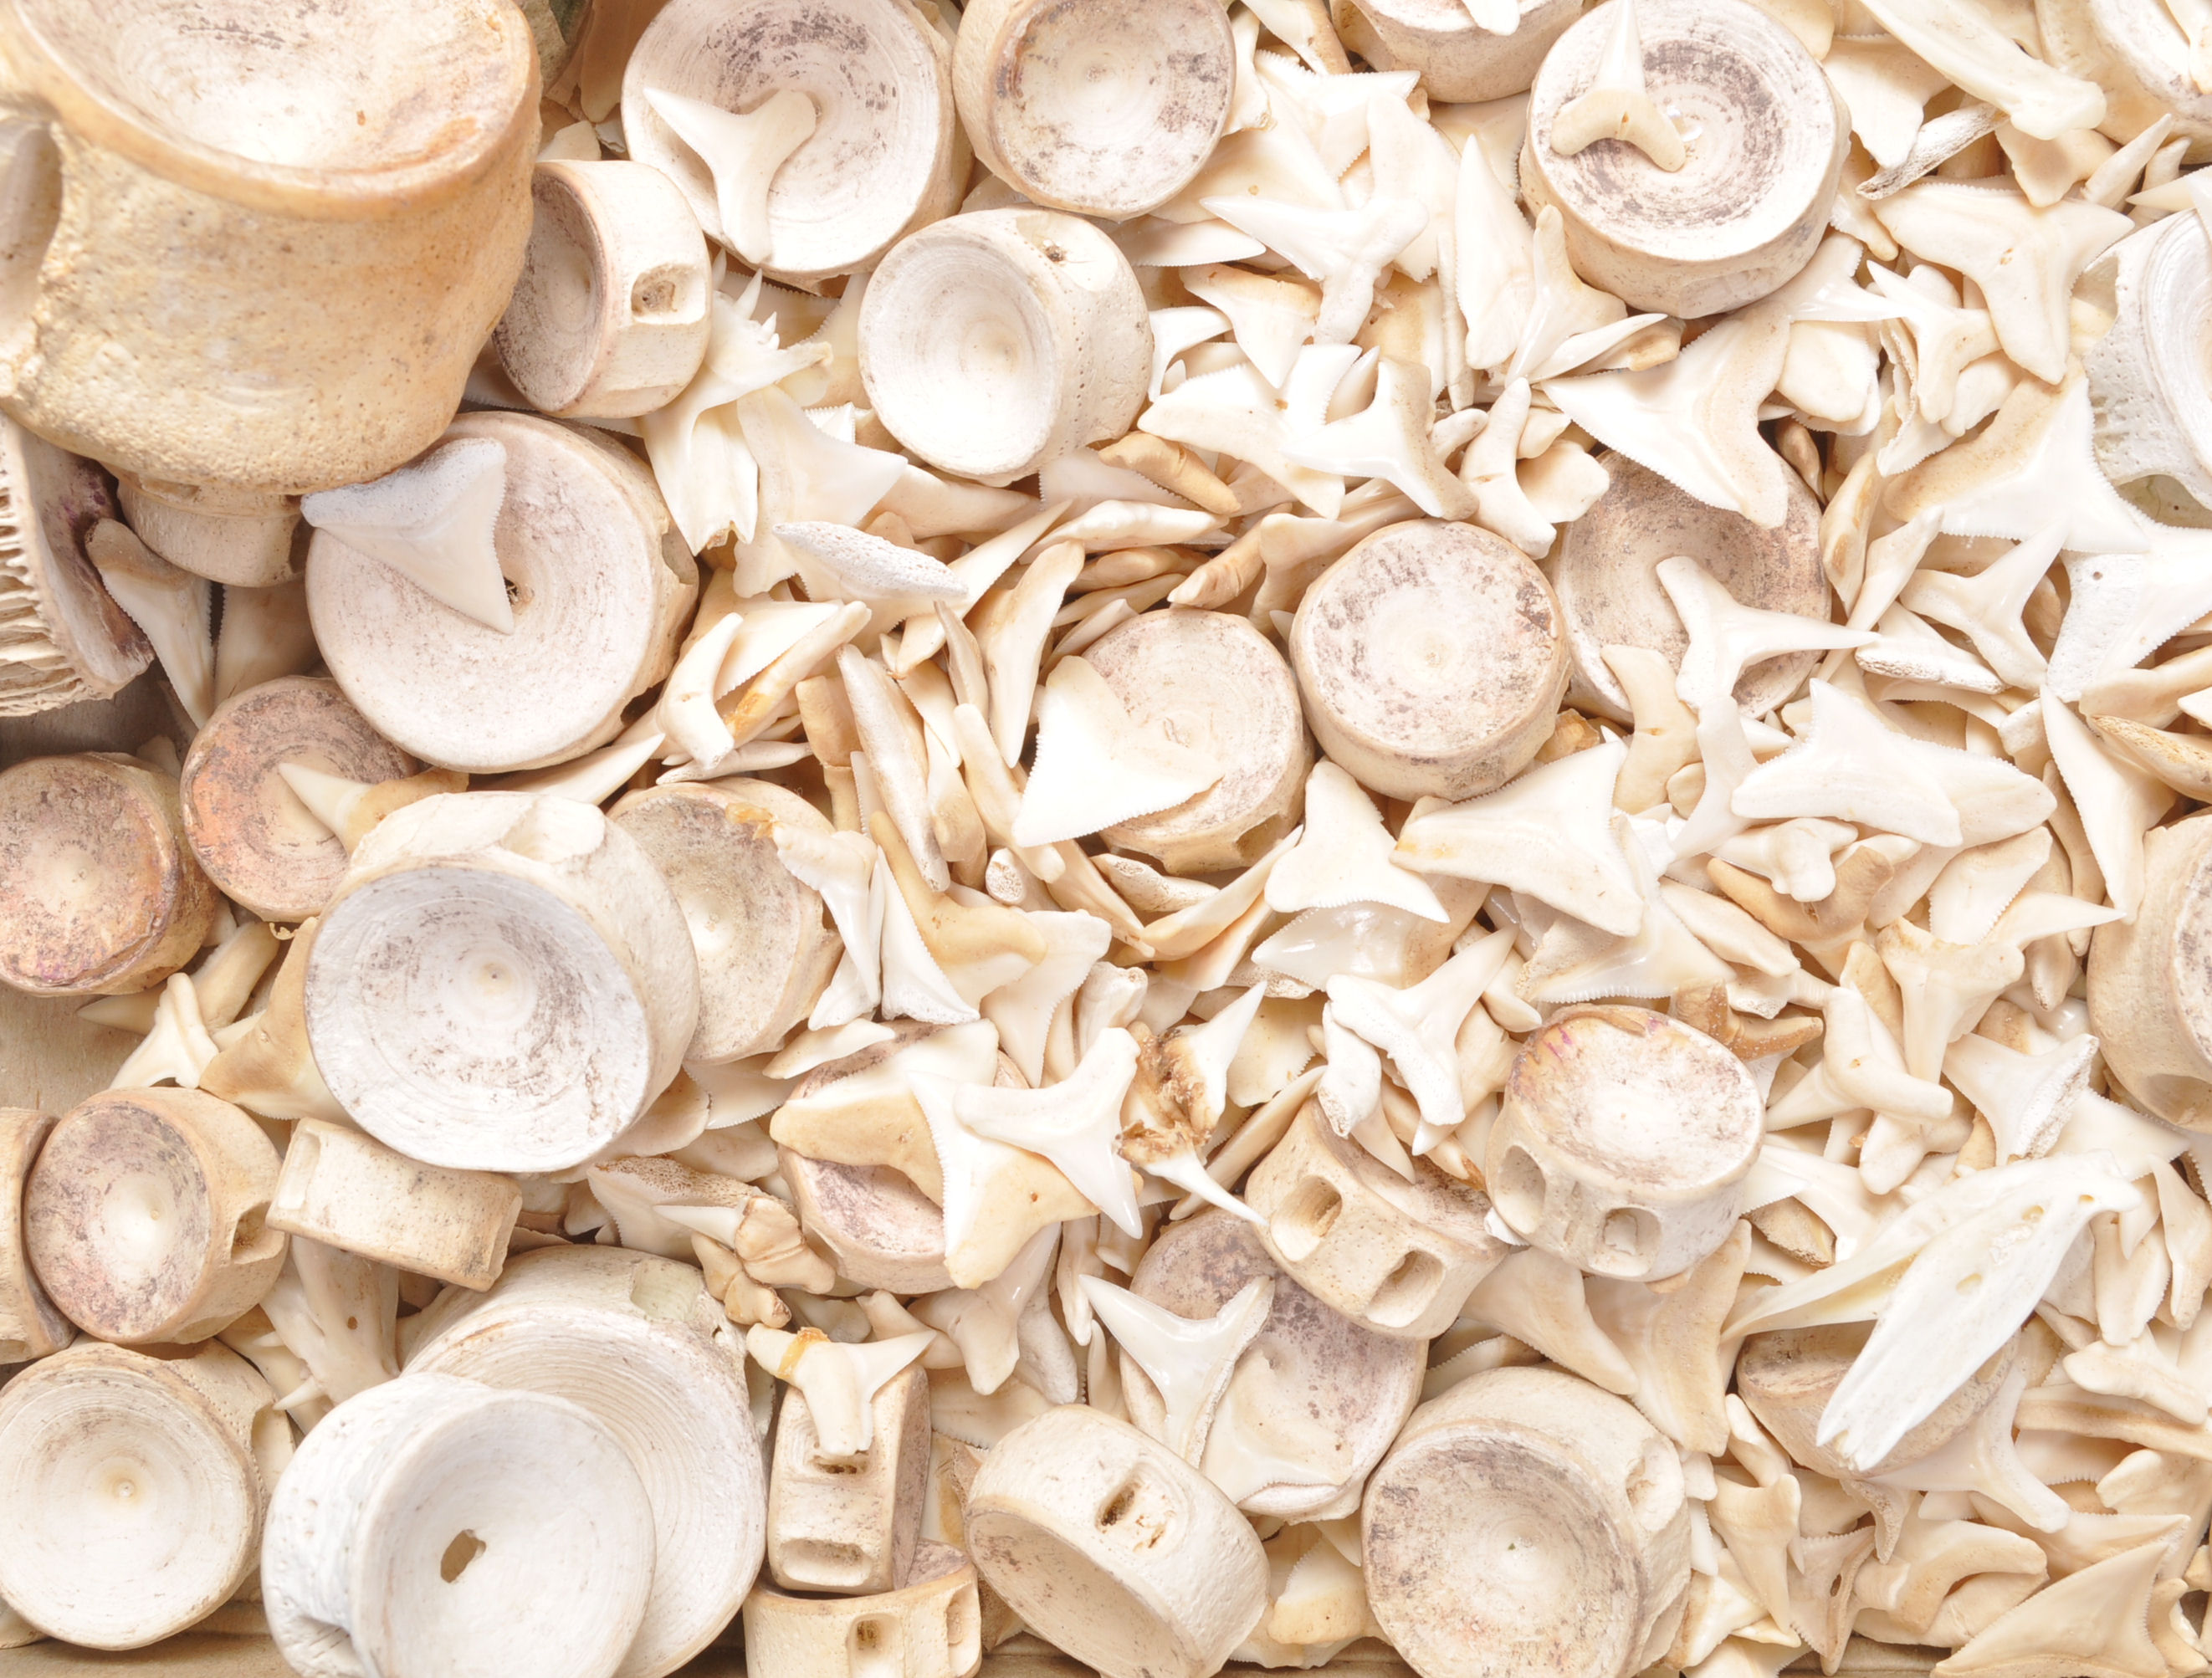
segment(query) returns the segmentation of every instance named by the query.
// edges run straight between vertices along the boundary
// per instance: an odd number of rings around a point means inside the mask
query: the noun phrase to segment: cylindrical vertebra
[[[1204,164],[1226,122],[1236,73],[1236,47],[1225,9],[1211,0],[1153,0],[1137,7],[1117,0],[978,0],[963,13],[953,61],[954,88],[962,119],[974,150],[990,169],[1036,204],[1121,221],[1152,209],[1180,192]]]
[[[1522,1044],[1487,1141],[1485,1178],[1499,1214],[1529,1242],[1595,1274],[1633,1280],[1661,1280],[1690,1268],[1725,1239],[1741,1211],[1744,1183],[1765,1135],[1765,1105],[1743,1061],[1709,1037],[1663,1015],[1637,1006],[1586,1005],[1562,1009]]]
[[[191,485],[143,479],[128,471],[118,473],[118,495],[129,524],[147,547],[178,568],[227,585],[253,588],[295,581],[300,510],[298,497],[261,489]]]
[[[2212,1132],[2212,962],[2205,953],[2212,949],[2212,814],[2202,814],[2149,832],[2145,840],[2146,891],[2135,917],[2099,927],[2093,935],[2087,966],[2087,998],[2106,1066],[2130,1094],[2154,1115],[2194,1130]]]
[[[540,161],[532,174],[533,227],[523,271],[493,339],[503,366],[524,397],[545,413],[586,416],[633,416],[659,407],[682,391],[699,368],[709,336],[712,280],[706,242],[684,196],[664,173],[641,162],[569,161]]]
[[[1794,474],[1785,474],[1789,494],[1786,519],[1774,529],[1761,529],[1741,514],[1703,503],[1624,454],[1603,456],[1610,487],[1588,513],[1567,526],[1551,571],[1574,667],[1567,700],[1625,722],[1631,715],[1627,695],[1601,656],[1607,645],[1652,647],[1678,668],[1688,639],[1655,569],[1670,556],[1692,555],[1741,605],[1826,621],[1830,597],[1819,550],[1820,504]],[[1740,705],[1761,715],[1791,695],[1821,655],[1808,650],[1760,660],[1748,667],[1735,690]]]
[[[878,417],[903,446],[932,465],[990,484],[1006,484],[1079,446],[1122,435],[1142,406],[1150,374],[1152,337],[1143,294],[1121,250],[1093,225],[1056,211],[1017,207],[957,216],[910,235],[892,250],[874,273],[860,307],[860,357],[863,380]]]
[[[1107,1678],[1206,1678],[1254,1627],[1267,1603],[1266,1556],[1245,1517],[1207,1479],[1164,1444],[1093,1408],[1066,1405],[1014,1428],[990,1449],[971,1486],[965,1511],[967,1546],[983,1579],[1041,1636]]]
[[[112,752],[27,760],[0,774],[0,980],[37,994],[126,994],[150,988],[192,959],[204,942],[221,899],[185,843],[176,781],[133,757]]]
[[[1253,1225],[1224,1210],[1212,1208],[1183,1223],[1165,1225],[1131,1278],[1131,1292],[1187,1319],[1211,1318],[1252,1280],[1267,1276],[1275,1281],[1271,1307],[1260,1331],[1240,1358],[1216,1413],[1200,1466],[1249,1513],[1293,1520],[1335,1517],[1356,1505],[1359,1486],[1387,1450],[1419,1400],[1427,1357],[1422,1342],[1379,1334],[1325,1304],[1280,1272]],[[1151,1379],[1125,1351],[1120,1364],[1125,1399],[1133,1419],[1156,1434],[1165,1409]]]
[[[1365,1583],[1371,1610],[1401,1655],[1425,1678],[1623,1678],[1657,1657],[1649,1645],[1688,1581],[1691,1522],[1677,1449],[1626,1401],[1559,1369],[1508,1368],[1474,1375],[1415,1412],[1392,1452],[1368,1482],[1361,1523]]]
[[[807,1400],[796,1386],[786,1387],[781,1397],[769,1486],[767,1563],[775,1582],[788,1590],[860,1596],[896,1590],[907,1584],[915,1562],[931,1450],[927,1376],[920,1365],[909,1365],[877,1390],[872,1401],[870,1444],[857,1460],[823,1457]]]
[[[126,1344],[184,1343],[209,1338],[261,1301],[282,1270],[287,1238],[264,1221],[281,1164],[276,1150],[255,1121],[234,1106],[199,1091],[163,1087],[105,1092],[76,1108],[56,1122],[25,1184],[23,1214],[26,1247],[33,1268],[56,1306],[76,1324],[104,1340]]]
[[[0,1596],[42,1632],[70,1643],[101,1649],[140,1648],[190,1626],[224,1602],[252,1575],[267,1490],[252,1446],[258,1425],[284,1428],[268,1385],[240,1356],[216,1343],[187,1356],[154,1356],[88,1341],[31,1365],[0,1389]]]
[[[685,1059],[716,1064],[774,1049],[806,1016],[835,970],[842,945],[827,920],[821,898],[783,866],[771,834],[777,824],[829,835],[829,821],[797,794],[763,781],[730,779],[709,783],[680,783],[631,793],[613,806],[610,818],[637,842],[666,879],[684,915],[697,958],[701,996],[699,1019]]]
[[[30,1267],[25,1245],[21,1217],[24,1183],[40,1148],[55,1121],[50,1115],[29,1108],[0,1108],[0,1366],[43,1358],[67,1345],[72,1335],[72,1325],[55,1309]]]
[[[360,1130],[309,1118],[295,1126],[267,1217],[271,1227],[477,1291],[489,1287],[500,1274],[521,1202],[520,1189],[511,1178],[493,1173],[458,1170],[428,1165],[393,1151]]]
[[[151,479],[295,493],[376,477],[431,443],[452,414],[477,350],[506,301],[528,231],[527,177],[538,135],[536,62],[526,23],[498,0],[441,0],[395,11],[361,0],[272,11],[257,0],[12,0],[0,21],[0,40],[21,101],[7,158],[10,276],[0,301],[0,379],[9,413],[64,446]]]
[[[672,526],[651,473],[618,446],[533,415],[473,411],[453,421],[449,439],[491,439],[506,450],[505,492],[493,538],[513,612],[514,629],[506,633],[451,609],[390,566],[319,530],[310,545],[307,593],[316,641],[348,697],[381,733],[428,763],[474,774],[514,770],[562,763],[606,742],[622,729],[628,703],[667,675],[696,593],[696,568]]]
[[[270,1505],[261,1580],[270,1633],[287,1661],[307,1678],[511,1671],[543,1678],[611,1678],[639,1627],[653,1574],[653,1513],[635,1468],[609,1430],[580,1406],[541,1393],[502,1390],[447,1375],[411,1373],[349,1398],[313,1429],[287,1469]]]
[[[1580,13],[1580,0],[1518,0],[1518,26],[1509,34],[1497,34],[1477,25],[1465,0],[1352,0],[1395,67],[1419,71],[1431,99],[1450,101],[1486,101],[1527,91],[1553,42]]]
[[[693,1267],[610,1247],[558,1247],[517,1255],[492,1291],[481,1297],[459,1296],[410,1358],[407,1368],[550,1394],[577,1403],[604,1424],[629,1455],[653,1511],[653,1581],[641,1627],[617,1671],[617,1678],[662,1678],[702,1649],[735,1615],[761,1566],[766,1505],[762,1453],[748,1403],[743,1347]]]
[[[981,1662],[981,1616],[975,1567],[951,1545],[921,1540],[915,1557],[912,1581],[898,1590],[860,1596],[791,1596],[763,1584],[747,1596],[743,1614],[747,1678],[968,1678]]]
[[[2201,319],[2212,309],[2212,243],[2202,222],[2193,216],[2166,216],[2116,244],[2085,271],[2083,290],[2092,295],[2101,290],[2115,317],[2112,326],[2082,358],[2095,415],[2094,440],[2100,466],[2116,484],[2160,474],[2172,477],[2201,503],[2212,503],[2212,374],[2172,329],[2173,321]]]
[[[141,630],[108,594],[84,549],[87,537],[101,519],[116,517],[117,508],[105,475],[94,463],[65,453],[3,416],[0,416],[0,646],[9,655],[0,664],[0,716],[18,716],[113,696],[149,666],[153,650]]]
[[[1744,0],[1636,0],[1648,94],[1683,135],[1687,161],[1668,173],[1626,141],[1606,139],[1566,156],[1552,146],[1553,118],[1593,86],[1614,25],[1613,5],[1600,6],[1571,27],[1545,58],[1531,90],[1520,176],[1532,207],[1557,206],[1575,271],[1637,308],[1696,318],[1737,307],[1768,295],[1804,267],[1822,239],[1850,136],[1847,118],[1820,65],[1788,29]]]
[[[344,844],[305,808],[283,778],[278,766],[289,763],[369,784],[412,775],[422,765],[374,731],[330,678],[289,675],[250,689],[223,703],[197,733],[184,764],[179,787],[185,834],[201,866],[226,894],[265,920],[292,923],[319,912],[345,872],[348,854]]]
[[[951,45],[903,0],[674,0],[646,28],[623,72],[622,116],[631,158],[664,172],[678,185],[707,234],[734,249],[741,230],[725,228],[720,210],[726,185],[653,107],[652,92],[702,101],[725,112],[751,114],[780,94],[798,92],[812,106],[811,133],[775,166],[764,191],[766,257],[757,264],[775,278],[810,282],[867,267],[898,237],[952,211],[966,184],[970,158],[957,119],[951,79]]]
[[[1494,789],[1525,767],[1551,733],[1570,667],[1559,603],[1544,575],[1527,556],[1497,536],[1472,525],[1416,520],[1376,532],[1334,562],[1305,593],[1291,629],[1290,656],[1305,701],[1307,721],[1326,752],[1367,787],[1393,797],[1463,799]]]
[[[1303,1107],[1282,1140],[1255,1170],[1246,1187],[1246,1202],[1267,1220],[1261,1232],[1268,1252],[1292,1279],[1325,1304],[1382,1334],[1407,1340],[1431,1339],[1453,1322],[1469,1292],[1505,1255],[1506,1247],[1484,1228],[1489,1205],[1484,1195],[1416,1158],[1410,1183],[1331,1128],[1316,1102]]]
[[[576,1165],[629,1127],[675,1075],[698,1018],[698,972],[679,904],[641,848],[593,806],[550,794],[485,793],[433,796],[390,815],[358,846],[344,883],[319,921],[306,982],[306,1019],[315,1061],[332,1093],[362,1128],[414,1158],[463,1170],[547,1172]]]
[[[1274,846],[1295,824],[1311,758],[1294,677],[1280,654],[1243,617],[1206,611],[1142,613],[1085,649],[1084,654],[1140,727],[1159,727],[1178,744],[1205,752],[1220,765],[1223,775],[1214,785],[1176,806],[1107,828],[1103,836],[1114,847],[1155,856],[1170,872],[1185,876],[1247,866]]]

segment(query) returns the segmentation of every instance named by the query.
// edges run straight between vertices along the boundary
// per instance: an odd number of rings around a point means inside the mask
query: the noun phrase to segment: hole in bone
[[[1620,1207],[1608,1213],[1601,1228],[1600,1249],[1588,1257],[1589,1268],[1601,1274],[1638,1275],[1649,1268],[1660,1236],[1656,1219],[1641,1207]]]
[[[1273,1216],[1270,1226],[1279,1249],[1292,1263],[1304,1260],[1317,1247],[1333,1226],[1342,1208],[1341,1196],[1331,1184],[1316,1176],[1302,1179]]]
[[[1432,1254],[1411,1250],[1403,1256],[1376,1292],[1368,1307],[1367,1315],[1379,1324],[1397,1328],[1413,1321],[1425,1309],[1443,1279],[1444,1266]]]
[[[487,1547],[472,1531],[464,1530],[455,1535],[447,1547],[441,1559],[439,1569],[441,1578],[448,1584],[456,1582]]]
[[[796,1577],[804,1578],[812,1588],[858,1589],[866,1581],[869,1560],[860,1545],[830,1540],[795,1540],[783,1546],[784,1566]]]
[[[866,1614],[854,1621],[848,1635],[848,1678],[897,1678],[903,1667],[900,1625],[893,1614]]]
[[[1133,1551],[1147,1550],[1158,1545],[1170,1529],[1176,1505],[1169,1489],[1153,1482],[1139,1465],[1105,1500],[1095,1522],[1098,1530]]]

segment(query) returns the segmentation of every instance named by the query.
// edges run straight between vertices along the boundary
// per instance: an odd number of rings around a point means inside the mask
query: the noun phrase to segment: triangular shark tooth
[[[391,566],[441,603],[501,633],[513,633],[514,616],[493,538],[506,493],[506,448],[494,438],[456,438],[433,449],[416,462],[368,483],[308,495],[301,502],[304,520],[334,539]]]

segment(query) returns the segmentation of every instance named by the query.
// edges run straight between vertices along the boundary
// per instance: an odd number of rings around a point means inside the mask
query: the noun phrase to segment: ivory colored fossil
[[[46,1357],[70,1342],[74,1328],[54,1307],[29,1265],[23,1231],[23,1185],[40,1148],[55,1122],[51,1115],[27,1108],[0,1108],[0,1365]]]
[[[540,1392],[507,1391],[445,1375],[414,1373],[368,1389],[332,1411],[302,1444],[270,1499],[263,1555],[263,1590],[271,1634],[289,1663],[307,1678],[459,1668],[512,1667],[554,1678],[610,1678],[640,1626],[653,1572],[653,1513],[644,1488],[621,1443],[584,1408]]]
[[[733,778],[648,788],[628,794],[613,806],[609,819],[634,839],[669,885],[686,917],[697,960],[701,998],[698,1024],[684,1055],[687,1061],[720,1063],[774,1049],[806,1017],[836,970],[842,945],[829,922],[820,896],[799,880],[781,863],[772,834],[776,824],[828,836],[830,824],[796,793],[764,781]]]
[[[1164,1225],[1130,1280],[1133,1293],[1186,1317],[1210,1317],[1254,1279],[1273,1278],[1273,1300],[1259,1332],[1241,1356],[1216,1408],[1200,1467],[1247,1512],[1291,1520],[1331,1518],[1347,1514],[1366,1475],[1382,1458],[1419,1400],[1425,1359],[1420,1341],[1379,1334],[1326,1305],[1280,1272],[1252,1225],[1224,1211],[1211,1208],[1181,1224]],[[1134,1420],[1157,1435],[1163,1412],[1158,1389],[1125,1352],[1121,1367],[1124,1399]]]
[[[419,763],[379,734],[328,678],[285,676],[247,690],[220,706],[193,738],[179,782],[185,835],[200,865],[225,894],[267,921],[294,923],[321,910],[345,871],[348,848],[299,800],[279,771],[287,763],[369,784],[406,777],[421,768]]]
[[[953,88],[964,127],[977,156],[997,175],[1036,204],[1118,221],[1152,210],[1182,191],[1206,161],[1227,121],[1237,70],[1237,50],[1226,10],[1205,0],[1159,0],[1142,7],[1048,0],[981,0],[963,11],[953,58]]]
[[[2194,318],[2212,302],[2212,241],[2198,216],[2169,216],[2112,246],[2084,275],[2084,291],[2109,297],[2114,324],[2083,357],[2095,419],[2094,435],[2099,466],[2117,484],[2163,473],[2202,502],[2212,504],[2212,383],[2200,361],[2186,353],[2172,323]]]
[[[9,262],[0,358],[10,415],[63,446],[137,475],[149,495],[173,485],[265,493],[271,513],[283,495],[375,477],[429,445],[451,416],[477,350],[506,303],[529,230],[528,175],[538,135],[536,62],[526,25],[494,0],[439,0],[391,16],[359,0],[273,16],[250,0],[218,0],[183,12],[153,0],[27,0],[9,9],[2,40],[16,94],[3,147]]]
[[[1625,721],[1632,715],[1628,696],[1602,656],[1606,646],[1651,647],[1678,668],[1688,639],[1655,570],[1659,562],[1675,555],[1693,555],[1736,600],[1749,607],[1826,619],[1830,605],[1819,539],[1820,504],[1790,474],[1787,515],[1778,527],[1763,530],[1740,514],[1707,505],[1624,454],[1604,456],[1610,487],[1587,514],[1567,526],[1550,570],[1573,663],[1568,702]],[[1738,703],[1759,715],[1791,695],[1817,663],[1817,652],[1778,655],[1752,666],[1735,687]]]
[[[910,1365],[877,1390],[872,1398],[871,1438],[857,1461],[824,1456],[805,1397],[795,1385],[786,1389],[781,1402],[769,1480],[767,1560],[769,1575],[786,1590],[864,1596],[903,1589],[915,1567],[930,1454],[928,1383],[924,1369]]]
[[[2088,998],[2106,1065],[2131,1097],[2161,1118],[2194,1130],[2212,1130],[2212,998],[2199,951],[2212,910],[2212,817],[2199,815],[2151,831],[2144,839],[2146,884],[2142,906],[2132,919],[2100,927],[2093,935],[2088,959]]]
[[[380,1140],[428,1164],[465,1170],[543,1171],[577,1165],[629,1126],[674,1077],[699,1015],[698,970],[679,903],[637,842],[591,806],[548,794],[480,793],[434,796],[393,812],[363,840],[318,928],[305,983],[306,1028],[320,1075],[349,1116]]]
[[[1581,277],[1638,309],[1692,317],[1735,308],[1771,293],[1806,265],[1823,237],[1850,136],[1844,112],[1818,64],[1788,28],[1744,0],[1639,0],[1637,8],[1650,95],[1684,134],[1687,158],[1680,170],[1664,172],[1626,141],[1601,142],[1565,156],[1551,143],[1553,118],[1593,83],[1613,26],[1613,5],[1600,6],[1558,38],[1531,87],[1522,183],[1533,207],[1556,206],[1564,220],[1567,252]]]
[[[150,1354],[86,1341],[21,1371],[0,1391],[0,1472],[10,1494],[0,1505],[0,1587],[11,1608],[47,1635],[94,1649],[143,1648],[204,1619],[252,1578],[264,1511],[280,1456],[270,1460],[270,1431],[285,1429],[267,1383],[242,1357],[218,1343]]]
[[[1310,724],[1324,752],[1369,787],[1402,799],[1430,795],[1457,799],[1491,791],[1524,769],[1550,735],[1570,670],[1559,605],[1548,581],[1523,554],[1489,532],[1471,525],[1414,520],[1376,532],[1330,566],[1304,595],[1287,641]]]
[[[746,1670],[750,1678],[966,1678],[979,1668],[983,1651],[975,1568],[951,1545],[923,1539],[918,1542],[910,1581],[897,1590],[870,1595],[828,1596],[790,1594],[763,1584],[748,1595],[743,1612]]]
[[[74,1323],[102,1339],[125,1344],[183,1343],[208,1339],[258,1303],[274,1284],[283,1262],[287,1237],[266,1222],[281,1162],[258,1124],[235,1106],[195,1091],[156,1088],[105,1092],[63,1116],[47,1138],[23,1187],[23,1242],[33,1269],[55,1305]]]
[[[1816,1438],[1820,1415],[1868,1339],[1868,1324],[1853,1322],[1753,1334],[1745,1337],[1735,1365],[1735,1389],[1753,1414],[1796,1462],[1810,1469],[1840,1478],[1865,1478]],[[1873,1470],[1877,1475],[1920,1462],[1936,1452],[1970,1424],[1995,1397],[2015,1363],[2019,1343],[2015,1340],[1995,1354],[1893,1447]]]
[[[696,571],[648,471],[617,445],[532,415],[485,411],[454,418],[447,440],[489,440],[505,451],[504,489],[493,537],[514,626],[507,633],[453,610],[383,561],[349,546],[332,532],[319,530],[309,548],[307,595],[316,641],[340,687],[374,727],[404,750],[437,766],[483,774],[562,763],[612,739],[623,728],[629,702],[668,675],[696,591]]]
[[[881,422],[906,448],[933,466],[990,484],[1006,484],[1076,447],[1121,435],[1138,415],[1149,380],[1153,342],[1144,296],[1128,262],[1106,234],[1081,219],[1044,209],[1012,208],[956,216],[909,235],[891,250],[872,274],[860,311],[860,365],[867,395]]]
[[[1560,1369],[1507,1368],[1475,1374],[1414,1412],[1391,1454],[1368,1481],[1361,1532],[1368,1599],[1386,1634],[1423,1678],[1553,1674],[1626,1678],[1665,1652],[1679,1596],[1689,1579],[1691,1518],[1677,1448],[1625,1401]]]
[[[118,472],[117,494],[127,522],[149,549],[178,568],[229,586],[256,588],[297,581],[301,514],[297,498],[261,491],[146,480],[124,470]]]
[[[1280,653],[1244,619],[1224,613],[1180,611],[1140,615],[1085,647],[1083,657],[1121,700],[1133,722],[1206,755],[1223,768],[1220,780],[1181,805],[1108,826],[1102,836],[1118,849],[1142,852],[1174,874],[1186,876],[1246,867],[1268,851],[1296,825],[1312,759],[1303,722],[1297,683]]]
[[[1552,45],[1580,13],[1574,0],[1350,0],[1392,64],[1386,67],[1419,71],[1432,99],[1451,101],[1487,101],[1528,91]]]
[[[185,843],[175,778],[119,752],[28,759],[0,774],[0,980],[35,994],[112,994],[149,989],[189,961],[204,943],[221,900]]]
[[[1322,1303],[1382,1335],[1415,1341],[1432,1338],[1453,1322],[1468,1295],[1508,1250],[1484,1225],[1490,1205],[1483,1194],[1415,1158],[1408,1182],[1356,1143],[1336,1134],[1315,1102],[1297,1112],[1282,1141],[1255,1168],[1245,1189],[1246,1203],[1266,1220],[1259,1231],[1269,1254],[1291,1278]]]
[[[1765,1134],[1765,1107],[1743,1061],[1705,1034],[1645,1008],[1586,1004],[1559,1010],[1520,1048],[1488,1140],[1484,1176],[1501,1217],[1525,1238],[1594,1274],[1639,1280],[1662,1280],[1686,1269],[1721,1244],[1741,1213],[1744,1182]]]
[[[513,1179],[494,1174],[444,1169],[409,1158],[356,1128],[312,1118],[301,1121],[293,1131],[267,1214],[270,1226],[424,1275],[479,1291],[491,1286],[501,1271],[522,1198]]]
[[[1267,1566],[1260,1544],[1245,1519],[1211,1482],[1164,1445],[1095,1409],[1063,1405],[1021,1425],[991,1447],[970,1487],[964,1512],[967,1547],[983,1580],[1046,1639],[1106,1678],[1201,1678],[1217,1670],[1257,1621],[1266,1604]]]
[[[440,1373],[566,1398],[595,1416],[629,1454],[653,1510],[653,1577],[641,1629],[615,1670],[616,1678],[662,1678],[702,1649],[735,1614],[759,1568],[763,1546],[765,1499],[763,1456],[748,1402],[742,1345],[692,1266],[618,1249],[562,1246],[517,1255],[489,1293],[447,1295],[406,1361],[406,1373]]]
[[[154,653],[144,635],[107,593],[85,550],[85,540],[100,519],[115,517],[117,508],[104,476],[93,462],[70,454],[4,416],[0,416],[0,488],[5,491],[5,510],[0,513],[0,574],[7,586],[0,607],[0,716],[14,717],[113,696],[148,667]]]
[[[720,0],[673,0],[643,32],[623,75],[623,123],[632,157],[674,179],[706,233],[776,279],[805,283],[869,266],[900,236],[950,214],[964,190],[970,159],[954,107],[949,42],[906,0],[746,0],[734,9]],[[811,125],[761,155],[734,121],[778,99],[803,100],[812,110]],[[655,94],[712,106],[681,137]],[[752,227],[731,227],[726,211],[743,203]]]
[[[569,161],[539,161],[532,175],[533,225],[524,268],[492,341],[518,391],[544,413],[579,416],[626,416],[648,413],[683,392],[708,350],[713,286],[707,245],[689,203],[669,177],[641,162]]]

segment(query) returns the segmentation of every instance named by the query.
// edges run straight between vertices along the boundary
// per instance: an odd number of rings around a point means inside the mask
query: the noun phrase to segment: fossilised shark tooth
[[[502,633],[511,633],[515,622],[493,538],[507,491],[507,453],[496,438],[471,437],[444,443],[416,462],[370,483],[316,493],[302,500],[304,520],[354,549],[380,559],[446,605]]]
[[[780,88],[750,112],[741,113],[658,88],[646,87],[642,95],[650,111],[702,161],[714,185],[720,237],[743,259],[757,267],[774,260],[768,198],[779,167],[814,134],[818,116],[812,99],[796,88]]]
[[[1571,156],[1602,139],[1620,140],[1640,149],[1657,168],[1672,173],[1681,169],[1687,155],[1680,133],[1647,93],[1641,40],[1637,27],[1634,0],[1617,0],[1611,32],[1597,62],[1596,78],[1588,90],[1559,108],[1553,120],[1550,144],[1561,156]]]
[[[1203,1458],[1209,1428],[1239,1358],[1264,1327],[1275,1291],[1274,1280],[1262,1276],[1246,1284],[1218,1312],[1206,1319],[1188,1319],[1097,1277],[1085,1276],[1079,1284],[1085,1299],[1127,1355],[1140,1365],[1158,1390],[1164,1403],[1164,1442],[1193,1464]]]

